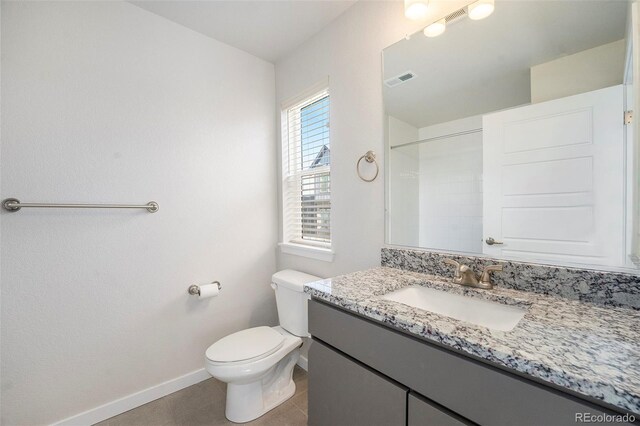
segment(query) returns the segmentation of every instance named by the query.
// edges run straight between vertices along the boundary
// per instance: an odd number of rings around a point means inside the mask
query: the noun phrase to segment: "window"
[[[327,87],[283,109],[282,113],[283,129],[283,232],[283,243],[287,244],[301,245],[309,248],[330,249],[331,243],[330,209],[331,205],[330,188],[330,121],[329,117],[330,99]]]

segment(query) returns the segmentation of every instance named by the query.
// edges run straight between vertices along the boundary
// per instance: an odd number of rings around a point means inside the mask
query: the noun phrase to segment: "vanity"
[[[309,303],[309,329],[313,339],[309,354],[309,425],[566,425],[579,423],[581,419],[598,419],[600,424],[632,424],[640,415],[640,343],[636,337],[640,325],[640,311],[611,304],[573,300],[556,296],[498,287],[488,291],[460,286],[443,277],[385,266],[308,284],[305,289],[312,297]],[[419,296],[399,302],[384,296],[417,288],[507,308],[507,313],[497,313],[489,326],[473,324],[474,319],[460,320],[412,305],[420,304]],[[426,257],[427,261],[409,263],[423,265],[439,254],[383,249],[393,260],[410,254],[415,260]],[[512,312],[525,313],[512,326]],[[538,271],[534,265],[532,275],[549,272]],[[508,272],[515,267],[505,264]]]
[[[469,19],[467,7],[434,19],[440,31],[411,34],[383,50],[382,90],[385,116],[385,242],[379,267],[309,284],[309,330],[313,338],[309,354],[309,425],[508,425],[638,424],[640,413],[640,234],[638,171],[640,128],[627,112],[640,109],[638,44],[638,4],[597,1],[582,2],[558,1],[496,1],[493,13],[481,21]]]

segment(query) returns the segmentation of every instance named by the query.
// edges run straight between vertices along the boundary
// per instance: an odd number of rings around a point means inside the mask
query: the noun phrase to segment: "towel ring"
[[[372,151],[367,151],[364,155],[360,157],[357,163],[356,167],[358,175],[362,180],[366,182],[370,182],[374,181],[377,177],[379,173],[379,166],[376,160],[376,154]],[[360,172],[360,164],[363,159],[368,163],[375,163],[376,169],[375,175],[370,179],[364,178]]]

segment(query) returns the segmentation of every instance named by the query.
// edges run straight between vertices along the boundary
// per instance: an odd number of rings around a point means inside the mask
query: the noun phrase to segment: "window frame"
[[[281,123],[280,132],[281,165],[280,170],[281,204],[280,214],[281,228],[279,248],[282,253],[306,257],[329,262],[333,261],[334,256],[333,245],[333,236],[331,222],[331,207],[329,207],[329,226],[330,234],[328,243],[303,240],[302,235],[290,238],[291,234],[291,229],[287,227],[288,210],[291,205],[287,201],[288,186],[291,185],[290,180],[294,175],[301,183],[303,176],[317,175],[327,171],[329,175],[329,185],[331,185],[331,153],[328,166],[321,166],[314,169],[298,171],[294,174],[290,173],[291,158],[288,154],[289,139],[290,135],[289,126],[289,110],[296,105],[316,96],[323,91],[327,91],[329,98],[329,141],[331,141],[331,96],[327,78],[304,91],[297,96],[281,103],[280,116]],[[299,108],[301,110],[314,103]],[[329,188],[329,200],[331,200],[331,192]],[[303,150],[300,145],[299,150]]]

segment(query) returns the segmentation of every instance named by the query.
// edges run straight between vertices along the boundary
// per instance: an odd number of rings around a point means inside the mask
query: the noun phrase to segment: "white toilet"
[[[227,383],[226,416],[228,420],[237,423],[243,423],[256,419],[290,398],[295,392],[295,384],[292,379],[293,369],[299,357],[299,349],[303,342],[301,337],[308,337],[307,307],[308,295],[303,292],[303,284],[322,279],[317,277],[293,270],[284,270],[273,275],[271,285],[275,292],[280,326],[273,327],[261,326],[240,331],[222,338],[209,347],[206,352],[206,369],[215,378]]]

